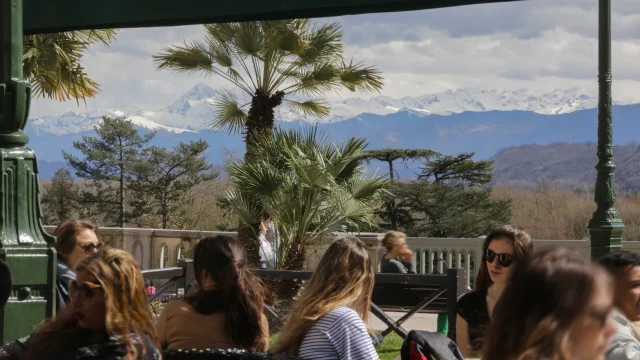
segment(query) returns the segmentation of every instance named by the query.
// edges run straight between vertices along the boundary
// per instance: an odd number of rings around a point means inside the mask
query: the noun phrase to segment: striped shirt
[[[301,344],[298,356],[303,359],[314,360],[336,360],[340,359],[367,360],[375,360],[379,359],[370,336],[363,321],[355,311],[346,307],[340,307],[333,310],[319,319],[306,334]]]

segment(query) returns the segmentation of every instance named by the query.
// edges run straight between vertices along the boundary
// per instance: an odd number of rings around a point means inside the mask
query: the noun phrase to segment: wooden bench
[[[457,299],[470,290],[466,286],[466,271],[462,269],[448,269],[444,275],[396,274],[376,273],[374,288],[372,296],[371,312],[384,323],[388,328],[382,332],[383,337],[392,332],[396,333],[404,339],[408,333],[401,325],[416,313],[444,313],[448,314],[449,326],[448,337],[455,341],[456,323],[456,307]],[[307,272],[276,270],[255,270],[256,274],[264,278],[284,280],[309,280],[313,273]],[[272,316],[271,327],[284,318],[272,308],[267,305],[266,310]],[[400,319],[394,320],[385,313],[391,311],[406,312]]]

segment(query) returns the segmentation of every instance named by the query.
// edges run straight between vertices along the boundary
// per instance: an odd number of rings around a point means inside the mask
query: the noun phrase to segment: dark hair
[[[601,283],[611,286],[609,275],[599,266],[588,261],[576,252],[564,248],[548,247],[536,252],[517,269],[512,280],[496,304],[492,320],[487,333],[482,358],[494,360],[534,360],[545,359],[570,360],[570,328],[576,320],[584,316],[590,300]]]
[[[57,252],[63,259],[74,250],[76,243],[76,239],[79,233],[83,230],[91,230],[98,236],[98,227],[94,224],[85,220],[67,220],[58,225],[52,235],[56,237],[56,241],[54,246]]]
[[[600,265],[613,274],[630,266],[635,267],[640,267],[640,254],[633,252],[622,250],[616,251],[605,255],[596,261],[600,264]]]
[[[491,242],[498,239],[506,239],[510,241],[514,248],[514,256],[516,260],[516,265],[519,266],[522,262],[528,258],[533,251],[533,243],[529,234],[521,228],[508,225],[493,229],[483,242],[483,257],[486,252]],[[489,275],[486,261],[483,259],[480,264],[480,268],[476,279],[474,289],[477,290],[484,290],[490,287],[493,283]]]
[[[222,235],[201,239],[195,247],[194,256],[194,267],[200,290],[194,295],[186,299],[196,311],[202,314],[211,314],[222,310],[225,315],[225,331],[229,333],[235,345],[250,350],[261,351],[266,348],[265,338],[267,329],[263,328],[262,320],[265,296],[264,288],[260,280],[248,268],[246,255],[243,247],[240,242],[228,236]],[[212,276],[217,286],[215,290],[203,289],[202,278],[203,271]]]

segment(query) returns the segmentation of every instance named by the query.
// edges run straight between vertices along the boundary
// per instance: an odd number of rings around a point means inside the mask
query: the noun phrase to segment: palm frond
[[[369,92],[380,91],[383,86],[383,79],[380,71],[370,66],[364,66],[360,63],[355,64],[351,61],[349,64],[343,63],[342,67],[339,70],[339,76],[343,86],[352,91],[360,90]]]
[[[289,105],[291,109],[295,111],[303,114],[307,116],[320,116],[318,117],[328,116],[330,113],[330,109],[326,103],[316,101],[312,100],[308,100],[303,102],[293,101],[295,100],[284,99]]]
[[[161,53],[153,56],[154,61],[157,65],[158,70],[166,69],[172,71],[180,73],[202,73],[206,76],[210,76],[214,74],[213,64],[213,60],[210,53],[204,45],[200,43],[191,41],[193,42],[186,42],[181,46],[171,46],[163,49]]]
[[[259,23],[253,22],[243,22],[238,25],[234,34],[233,43],[239,54],[246,56],[259,57],[261,52],[265,46],[265,42],[264,35],[261,30]]]
[[[80,63],[84,51],[92,44],[100,42],[108,46],[115,38],[116,30],[106,29],[105,30],[75,31],[48,34],[28,35],[23,38],[23,71],[25,78],[33,84],[33,97],[46,97],[60,101],[73,99],[77,101],[84,100],[88,97],[94,97],[99,91],[98,83],[88,77]]]
[[[331,23],[325,24],[318,26],[314,26],[302,37],[304,45],[297,54],[300,60],[304,64],[313,64],[319,61],[333,60],[342,59],[343,47],[342,39],[343,33],[340,23],[336,22]]]
[[[247,116],[246,112],[242,108],[235,94],[230,91],[222,91],[217,94],[214,102],[214,106],[216,117],[211,124],[211,129],[222,129],[226,127],[229,132],[238,134],[243,131]]]
[[[231,42],[234,38],[236,32],[239,25],[238,23],[218,23],[214,24],[205,24],[206,36],[209,36],[219,42],[223,44],[227,44]]]

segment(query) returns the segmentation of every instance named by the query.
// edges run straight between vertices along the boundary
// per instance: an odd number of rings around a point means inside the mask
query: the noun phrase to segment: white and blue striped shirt
[[[370,336],[363,321],[355,311],[346,307],[340,307],[333,310],[318,320],[307,333],[302,341],[298,356],[303,359],[314,360],[341,360],[345,359],[362,360],[377,360],[379,359]]]

